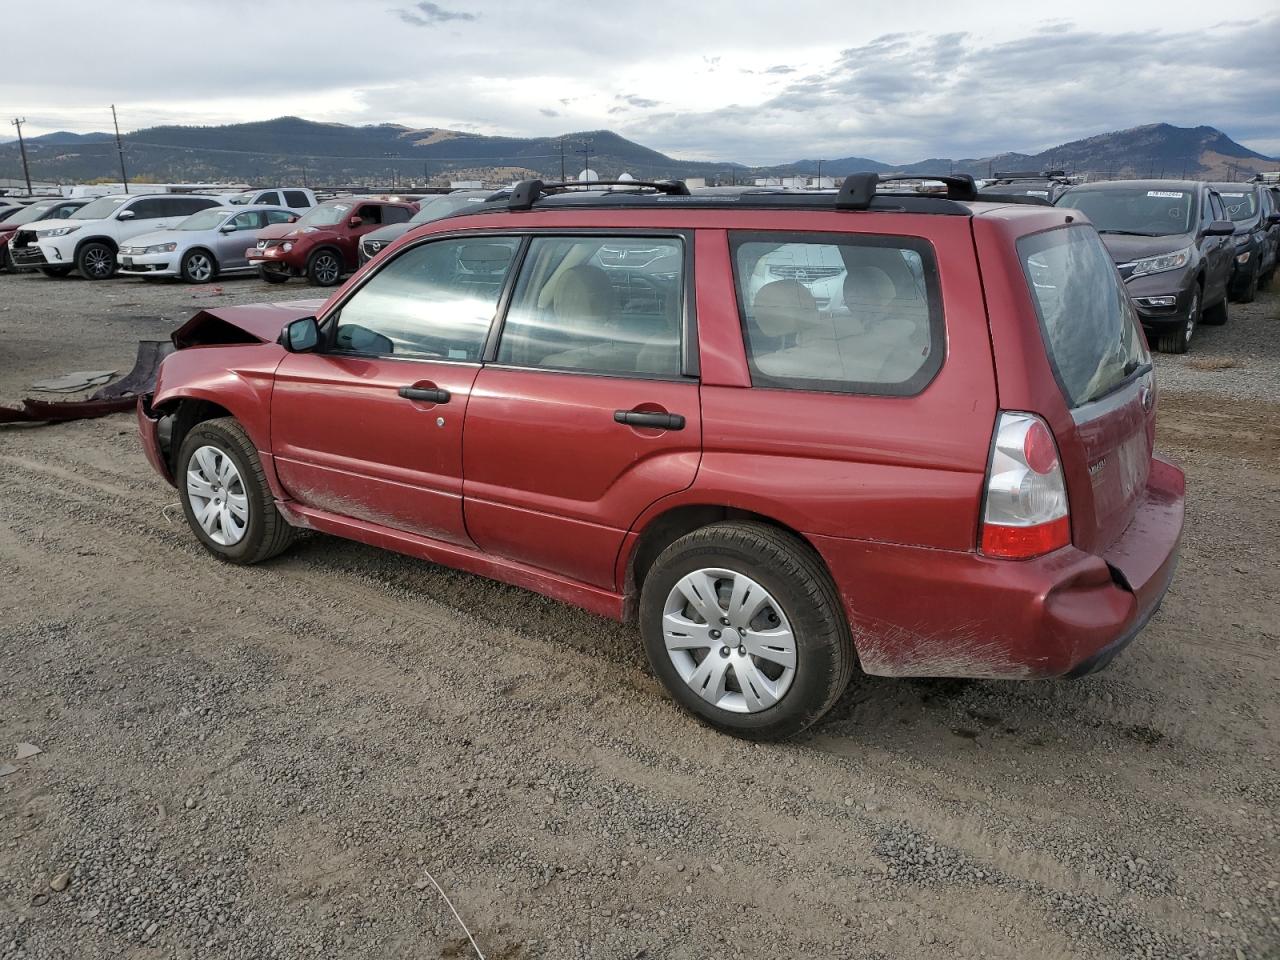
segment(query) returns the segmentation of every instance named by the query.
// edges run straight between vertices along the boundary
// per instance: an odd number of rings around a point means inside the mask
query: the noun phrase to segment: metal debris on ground
[[[117,373],[114,369],[103,371],[80,371],[66,374],[59,377],[33,382],[31,389],[41,392],[63,392],[67,393],[76,392],[107,383]]]
[[[33,744],[20,742],[17,745],[15,760],[22,760],[28,759],[42,753],[42,750],[37,746]]]
[[[153,390],[160,361],[174,348],[171,343],[160,341],[140,341],[134,367],[124,378],[102,387],[86,400],[70,401],[49,401],[25,398],[19,407],[0,406],[0,423],[39,422],[52,423],[94,418],[133,409],[138,396]],[[108,377],[115,372],[107,371]],[[86,389],[82,386],[72,389]],[[73,374],[67,377],[84,375]],[[51,380],[42,383],[58,382]]]

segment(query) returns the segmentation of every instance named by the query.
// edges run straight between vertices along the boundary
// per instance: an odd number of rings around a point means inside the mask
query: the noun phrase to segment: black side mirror
[[[1203,232],[1205,236],[1231,236],[1235,231],[1235,226],[1233,222],[1229,220],[1213,220],[1206,228]]]
[[[1275,225],[1280,224],[1280,212],[1272,213],[1267,216],[1267,223],[1270,225]]]
[[[280,336],[278,342],[286,351],[296,353],[303,353],[312,351],[318,346],[320,338],[319,329],[316,317],[310,316],[292,321],[284,326]]]

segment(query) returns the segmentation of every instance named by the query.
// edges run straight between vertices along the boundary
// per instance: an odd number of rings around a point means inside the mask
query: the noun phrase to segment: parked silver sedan
[[[192,215],[172,228],[140,235],[129,240],[118,252],[119,271],[120,275],[156,278],[177,277],[189,283],[207,283],[222,274],[253,271],[245,258],[245,250],[254,246],[259,231],[267,226],[293,222],[300,216],[297,212],[283,207],[259,205],[209,208]]]

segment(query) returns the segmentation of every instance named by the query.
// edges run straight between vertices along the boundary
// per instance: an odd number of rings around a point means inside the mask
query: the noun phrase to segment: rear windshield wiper
[[[1135,236],[1150,237],[1161,236],[1161,234],[1119,229],[1100,229],[1096,231],[1100,234],[1115,234]]]

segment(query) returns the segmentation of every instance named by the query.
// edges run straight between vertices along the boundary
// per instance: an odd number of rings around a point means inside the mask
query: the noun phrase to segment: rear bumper
[[[1103,557],[1070,547],[1027,561],[997,560],[977,554],[818,537],[810,537],[833,573],[849,619],[862,668],[867,673],[888,676],[942,676],[1015,679],[1082,675],[1102,668],[1139,633],[1158,608],[1168,588],[1176,566],[1186,490],[1180,469],[1154,458],[1145,498],[1129,527]]]

